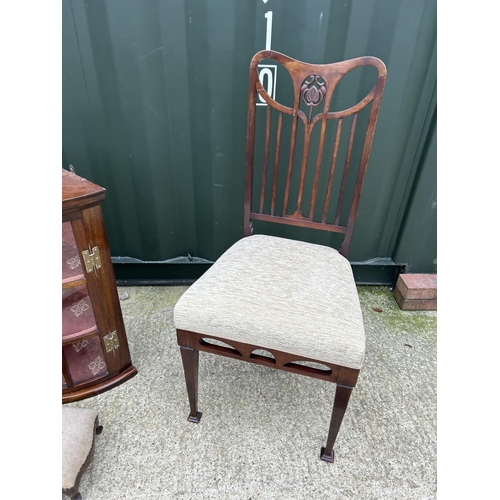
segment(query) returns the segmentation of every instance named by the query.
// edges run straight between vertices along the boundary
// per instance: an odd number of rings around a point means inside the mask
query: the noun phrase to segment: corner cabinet
[[[105,195],[105,189],[63,169],[62,174],[62,402],[66,403],[87,398],[111,389],[137,374],[137,370],[132,364],[105,229],[101,208]]]

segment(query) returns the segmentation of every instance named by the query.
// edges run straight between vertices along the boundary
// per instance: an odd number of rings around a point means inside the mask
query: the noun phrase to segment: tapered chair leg
[[[202,413],[198,411],[198,379],[199,357],[199,351],[197,350],[185,347],[180,347],[188,395],[190,406],[190,413],[187,420],[194,423],[199,423]]]
[[[320,458],[325,461],[333,463],[334,459],[334,452],[333,447],[337,437],[348,403],[352,391],[352,387],[341,386],[337,384],[329,431],[326,446],[321,448],[321,453]]]

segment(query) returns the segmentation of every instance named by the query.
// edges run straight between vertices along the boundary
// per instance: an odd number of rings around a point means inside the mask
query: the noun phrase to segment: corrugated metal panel
[[[73,164],[77,173],[107,188],[107,200],[103,207],[112,254],[148,261],[162,261],[188,254],[213,261],[242,235],[244,172],[249,59],[270,41],[271,48],[301,60],[320,64],[366,55],[378,56],[387,64],[388,77],[350,254],[351,261],[396,257],[408,258],[424,272],[433,272],[427,264],[435,259],[436,248],[432,239],[417,252],[405,252],[421,235],[404,229],[406,224],[419,222],[420,203],[427,203],[426,196],[415,195],[414,181],[433,177],[419,171],[435,168],[435,162],[420,160],[429,150],[422,147],[430,130],[426,125],[435,110],[434,90],[436,83],[436,1],[390,0],[356,1],[300,0],[183,0],[115,0],[99,1],[69,0],[63,3],[63,167]],[[361,95],[367,83],[358,77],[345,92],[345,97]],[[329,244],[331,235],[295,234],[290,235]],[[279,80],[277,92],[286,92],[286,81]]]
[[[428,132],[425,136],[425,141],[421,144],[422,151],[418,156],[420,163],[417,167],[416,175],[411,185],[411,191],[402,222],[397,244],[393,256],[394,260],[406,263],[406,272],[419,273],[433,273],[437,271],[437,219],[436,215],[437,209],[437,132],[436,127],[437,113],[435,109],[434,112],[429,118]]]

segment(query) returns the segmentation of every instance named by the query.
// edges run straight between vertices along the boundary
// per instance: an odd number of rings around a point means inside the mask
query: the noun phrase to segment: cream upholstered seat
[[[83,474],[90,464],[94,454],[94,442],[95,434],[98,434],[103,430],[98,421],[98,414],[95,409],[68,407],[62,406],[62,493],[67,495],[76,500],[82,498],[78,490],[80,481]]]
[[[386,66],[379,59],[368,56],[330,64],[313,65],[296,60],[274,51],[266,50],[257,53],[251,60],[248,109],[243,231],[243,237],[223,253],[207,272],[186,291],[174,307],[174,319],[183,365],[190,407],[189,422],[199,423],[201,416],[198,407],[199,350],[333,382],[337,385],[326,446],[321,449],[320,459],[329,462],[334,460],[334,444],[365,355],[365,336],[359,300],[351,267],[347,259],[386,77]],[[253,234],[253,220],[262,225],[276,223],[343,234],[343,239],[339,251],[329,247],[281,237]],[[357,103],[343,110],[331,111],[337,108],[332,96],[340,80],[349,72],[365,66],[375,68],[378,76],[370,92]],[[260,65],[268,58],[274,65],[281,64],[291,77],[293,97],[286,105],[279,103],[267,93],[259,79]],[[256,129],[264,132],[260,144],[256,143]],[[335,167],[340,157],[344,167]],[[258,156],[259,170],[255,170]]]
[[[175,306],[174,319],[176,328],[259,346],[271,352],[277,350],[300,356],[360,370],[364,359],[365,341],[363,321],[357,292],[350,264],[337,250],[319,245],[265,235],[254,235],[240,240],[224,253],[208,271],[184,293]]]

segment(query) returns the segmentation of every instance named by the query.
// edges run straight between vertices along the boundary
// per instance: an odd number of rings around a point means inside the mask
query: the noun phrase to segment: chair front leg
[[[181,346],[180,348],[184,370],[185,377],[190,407],[190,413],[187,420],[194,423],[199,423],[202,413],[198,411],[198,380],[199,358],[199,350]]]
[[[334,452],[333,447],[338,434],[348,403],[353,388],[337,384],[335,395],[329,432],[326,447],[322,447],[320,458],[325,461],[333,463],[334,459]]]

